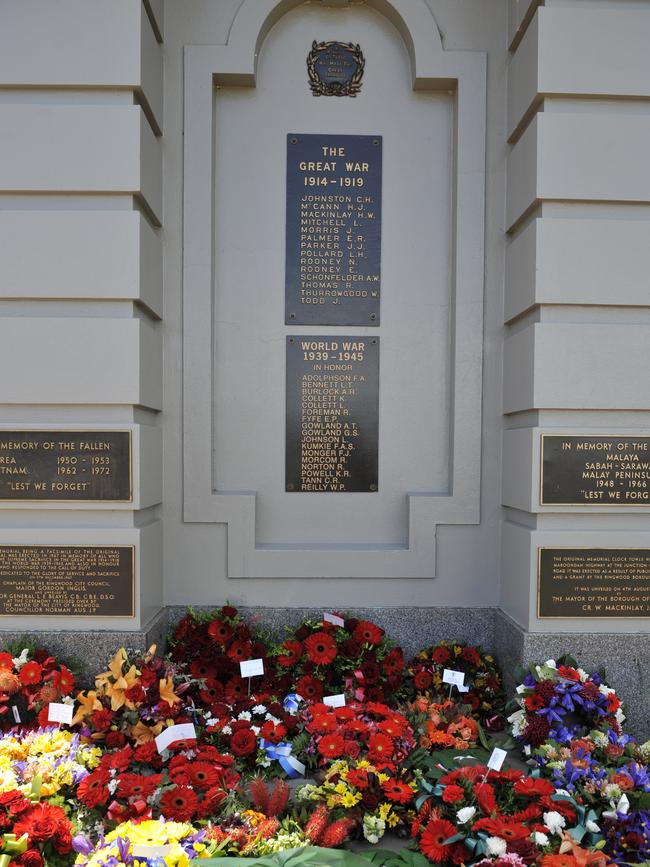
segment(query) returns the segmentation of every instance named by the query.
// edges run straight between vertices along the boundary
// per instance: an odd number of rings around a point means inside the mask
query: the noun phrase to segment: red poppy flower
[[[191,820],[198,810],[199,804],[199,800],[196,794],[190,787],[184,786],[174,786],[166,791],[161,797],[159,805],[161,813],[166,819],[181,822],[186,822]]]
[[[424,830],[420,842],[420,848],[424,855],[432,861],[436,862],[440,862],[444,861],[448,858],[451,847],[449,845],[445,845],[445,841],[456,834],[457,829],[452,823],[444,819],[434,818],[429,821]]]
[[[440,665],[443,665],[447,663],[451,657],[451,654],[448,648],[444,647],[438,647],[432,651],[431,656],[434,662]]]
[[[368,758],[375,761],[387,760],[392,757],[394,745],[391,738],[381,733],[376,733],[371,736],[368,742]]]
[[[323,685],[321,682],[309,675],[305,675],[296,683],[296,692],[303,697],[306,701],[316,701],[321,699],[323,695]]]
[[[26,685],[32,685],[40,682],[42,671],[41,665],[35,661],[31,661],[22,666],[18,675],[21,682]]]
[[[63,665],[62,665],[59,671],[55,672],[52,678],[53,683],[61,695],[69,695],[74,688],[75,684],[75,679],[73,674]]]
[[[344,742],[342,736],[335,734],[327,734],[321,738],[318,744],[318,750],[321,755],[327,758],[336,758],[342,755],[344,750]]]
[[[353,635],[359,642],[377,646],[380,642],[384,634],[384,630],[380,628],[370,621],[360,621],[355,627]]]
[[[86,807],[91,808],[108,801],[110,795],[107,785],[110,779],[109,773],[104,768],[98,768],[84,778],[80,783],[77,789],[76,798],[83,803]]]
[[[406,804],[410,802],[414,795],[413,790],[402,780],[391,779],[382,784],[382,791],[388,800],[402,804]]]
[[[445,803],[454,804],[462,801],[465,796],[465,791],[461,786],[453,785],[446,786],[442,795],[442,799]]]
[[[420,670],[415,673],[414,678],[414,682],[416,689],[421,690],[425,690],[429,688],[432,684],[432,677],[430,673],[424,670]]]
[[[116,793],[118,797],[131,798],[140,798],[145,799],[151,796],[162,783],[162,774],[144,775],[132,773],[122,773],[117,779],[117,784]]]
[[[246,756],[256,751],[257,745],[257,739],[254,732],[249,728],[245,728],[234,732],[230,740],[230,748],[233,754],[237,756]]]
[[[223,621],[216,618],[215,620],[211,621],[207,629],[208,633],[213,640],[222,646],[226,644],[231,637],[233,633],[232,627]]]
[[[337,653],[336,644],[332,636],[322,631],[309,636],[305,641],[305,647],[309,660],[318,665],[328,665],[336,659]]]
[[[302,655],[303,651],[303,647],[300,641],[294,640],[287,640],[282,645],[282,649],[284,652],[277,657],[278,664],[286,668],[292,667],[298,662]]]

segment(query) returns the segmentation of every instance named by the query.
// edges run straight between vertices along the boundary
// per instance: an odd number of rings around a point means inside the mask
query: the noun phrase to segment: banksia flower
[[[252,803],[258,810],[268,816],[268,812],[270,796],[267,786],[264,780],[258,776],[251,780],[249,789]]]
[[[269,799],[266,811],[266,815],[270,817],[278,816],[285,810],[288,802],[290,791],[288,784],[283,779],[276,779],[272,792]]]
[[[349,818],[343,818],[335,821],[328,827],[322,835],[319,845],[325,848],[331,848],[342,844],[348,838],[349,834],[355,823],[353,819]]]
[[[325,804],[320,804],[312,814],[305,827],[304,832],[306,836],[312,844],[317,845],[328,824],[329,818],[329,810]]]

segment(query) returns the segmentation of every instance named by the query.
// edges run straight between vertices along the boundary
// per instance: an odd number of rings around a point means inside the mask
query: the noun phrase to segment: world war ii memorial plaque
[[[0,434],[0,501],[62,501],[129,502],[132,498],[131,467],[131,431],[3,430]]]
[[[612,436],[608,435],[568,436],[544,434],[542,440],[541,505],[648,505],[650,501],[650,436]]]
[[[286,339],[286,490],[290,492],[376,492],[378,485],[378,423],[379,337],[351,337],[338,336],[291,336]]]
[[[63,616],[76,617],[93,616],[134,617],[134,546],[60,545],[0,545],[0,616]]]
[[[650,549],[629,549],[621,548],[605,549],[539,548],[538,553],[538,617],[561,618],[590,617],[594,618],[642,618],[650,616]]]
[[[379,325],[380,311],[382,136],[324,135],[290,133],[287,138],[286,253],[285,323],[299,325]]]

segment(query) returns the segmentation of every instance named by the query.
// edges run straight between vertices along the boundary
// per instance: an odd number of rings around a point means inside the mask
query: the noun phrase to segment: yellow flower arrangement
[[[74,785],[99,763],[101,752],[99,748],[82,745],[77,734],[59,729],[49,729],[15,734],[6,734],[0,741],[0,792],[17,789],[27,796],[36,785],[42,797],[49,797],[65,787]]]
[[[93,848],[87,840],[76,838],[76,849],[81,849],[75,861],[76,867],[103,867],[107,862],[116,866],[123,864],[135,867],[146,867],[150,862],[163,863],[168,867],[187,867],[192,859],[210,857],[215,847],[205,840],[205,831],[199,831],[188,823],[159,820],[146,820],[136,824],[130,821],[123,823],[107,834],[105,838]]]

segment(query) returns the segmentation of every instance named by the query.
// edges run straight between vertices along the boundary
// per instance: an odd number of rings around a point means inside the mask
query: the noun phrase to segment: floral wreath
[[[517,676],[521,681],[516,690],[517,695],[513,702],[517,709],[507,718],[512,727],[512,733],[523,746],[528,748],[539,746],[549,739],[564,742],[588,733],[591,729],[604,730],[610,728],[616,733],[620,733],[625,716],[615,691],[603,682],[603,675],[598,672],[588,673],[577,665],[570,656],[562,656],[556,661],[550,658],[542,665],[531,665],[527,671],[518,671]]]
[[[19,646],[0,653],[0,732],[20,727],[30,727],[36,724],[47,725],[48,705],[52,702],[59,702],[73,691],[75,684],[75,675],[45,649]]]
[[[469,686],[469,691],[461,696],[464,702],[471,707],[473,715],[484,723],[489,730],[499,730],[502,726],[500,716],[505,705],[502,673],[494,657],[479,646],[442,640],[437,644],[419,652],[412,660],[407,672],[408,684],[412,694],[434,701],[440,701],[449,697],[449,686],[442,681],[445,668],[462,672],[465,676],[465,686]]]

